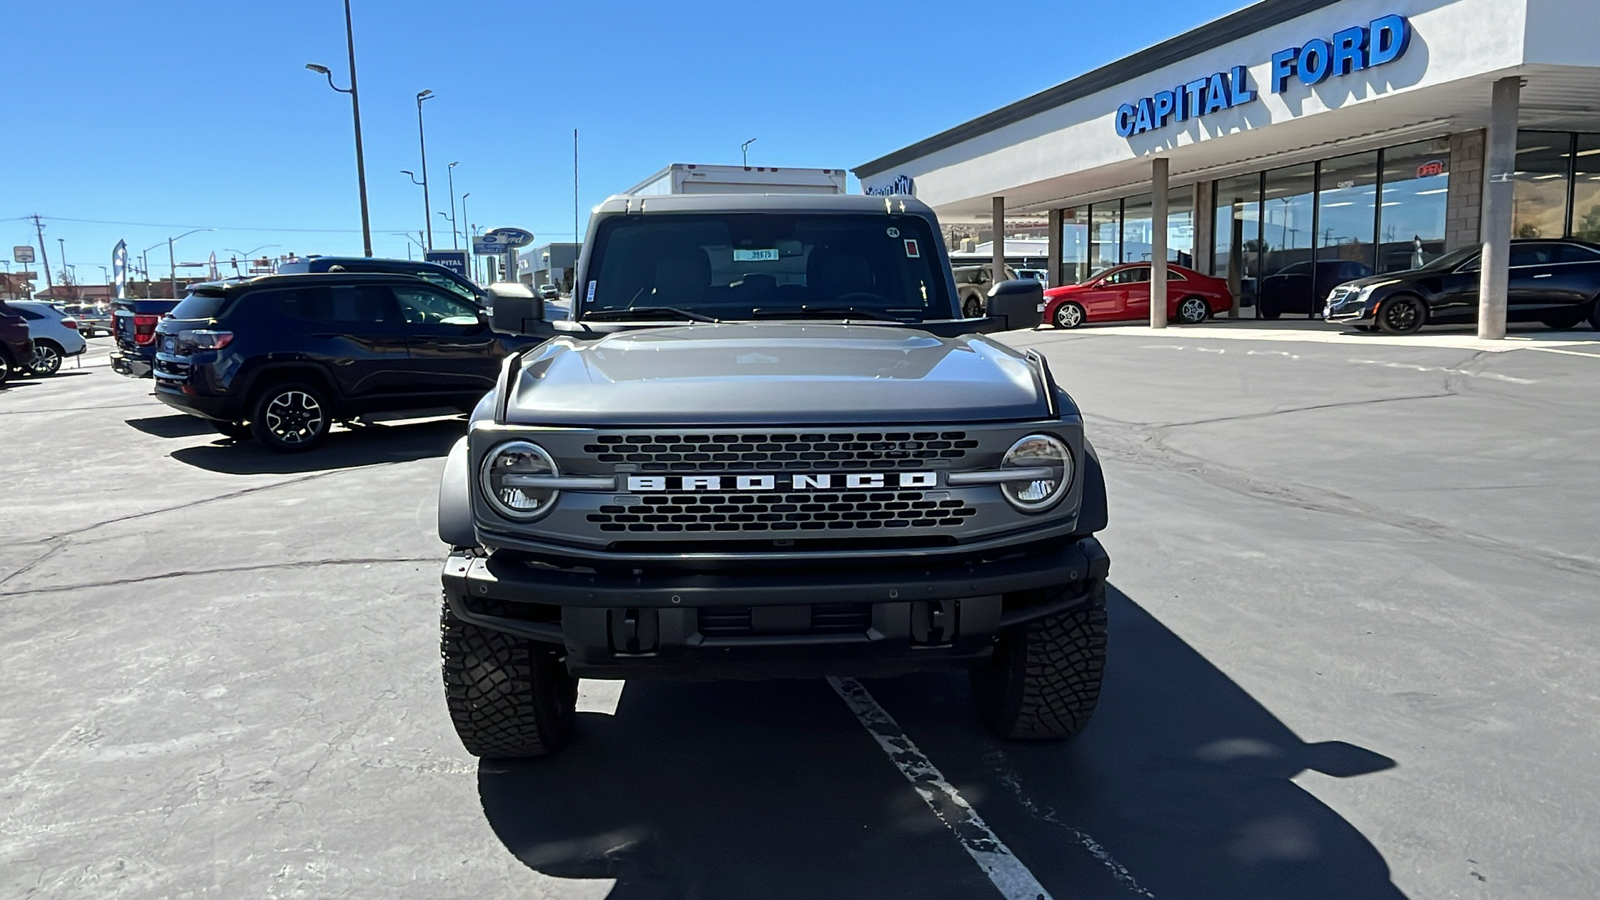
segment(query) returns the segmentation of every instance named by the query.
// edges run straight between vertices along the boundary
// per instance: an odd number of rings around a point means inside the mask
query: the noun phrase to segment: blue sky
[[[456,193],[468,192],[471,223],[530,228],[542,239],[569,239],[572,229],[572,129],[581,131],[580,203],[583,211],[671,162],[738,163],[740,143],[752,136],[751,165],[851,167],[1229,12],[1240,0],[1141,0],[1132,5],[1064,2],[770,3],[426,3],[415,0],[353,0],[375,253],[404,258],[408,241],[391,232],[422,229],[422,191],[399,172],[419,169],[415,93],[428,88],[438,96],[425,104],[433,209],[449,211],[445,165],[456,160]],[[115,241],[125,238],[133,255],[152,244],[151,270],[166,273],[165,238],[196,226],[218,228],[179,241],[180,263],[276,243],[269,253],[360,253],[349,101],[303,65],[325,63],[346,83],[341,0],[96,2],[16,3],[6,12],[8,107],[15,125],[0,146],[0,252],[35,239],[29,214],[44,215],[52,266],[58,266],[59,238],[83,282],[99,282]],[[435,216],[434,245],[450,247],[449,223]]]

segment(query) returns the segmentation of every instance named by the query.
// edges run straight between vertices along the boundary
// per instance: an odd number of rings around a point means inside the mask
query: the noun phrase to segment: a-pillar
[[[1497,80],[1493,86],[1486,144],[1485,179],[1481,221],[1482,259],[1480,272],[1478,338],[1491,340],[1504,338],[1506,331],[1509,255],[1514,201],[1514,172],[1521,80],[1517,75]]]
[[[992,253],[991,284],[1006,280],[1005,267],[1005,214],[1004,197],[995,195],[992,199]]]
[[[1149,323],[1152,329],[1166,328],[1167,323],[1167,280],[1169,181],[1169,160],[1164,157],[1155,157],[1152,161],[1152,224]]]

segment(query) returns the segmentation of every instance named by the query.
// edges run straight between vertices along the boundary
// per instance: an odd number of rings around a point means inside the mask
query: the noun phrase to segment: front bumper
[[[580,676],[614,678],[650,674],[701,677],[763,677],[832,674],[882,674],[963,665],[988,655],[999,629],[1095,601],[1103,592],[1110,559],[1096,539],[1086,538],[1045,545],[1011,555],[956,564],[907,563],[889,555],[873,568],[839,568],[815,563],[789,571],[749,570],[722,572],[662,569],[617,573],[551,566],[506,553],[451,552],[442,575],[445,600],[456,617],[480,627],[566,646],[569,670]],[[1065,588],[1042,601],[1041,588]]]

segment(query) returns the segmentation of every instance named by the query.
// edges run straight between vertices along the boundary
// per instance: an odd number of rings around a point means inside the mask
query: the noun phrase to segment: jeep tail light
[[[136,345],[143,346],[152,345],[155,341],[155,329],[159,320],[158,315],[146,314],[135,314],[133,318],[134,322],[134,340]]]
[[[197,330],[184,330],[179,333],[179,343],[191,345],[197,349],[208,350],[217,350],[225,347],[232,341],[234,334],[229,331],[204,329]]]

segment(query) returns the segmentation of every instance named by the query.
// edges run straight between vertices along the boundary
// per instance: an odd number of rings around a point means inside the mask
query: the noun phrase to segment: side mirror
[[[988,291],[986,308],[990,318],[1000,320],[1005,330],[1018,330],[1035,328],[1041,324],[1044,301],[1042,283],[1032,279],[1014,279],[997,283]]]
[[[536,295],[528,285],[512,282],[490,284],[488,290],[493,300],[493,307],[490,326],[495,331],[510,334],[529,334],[537,330],[545,317],[544,301]]]

